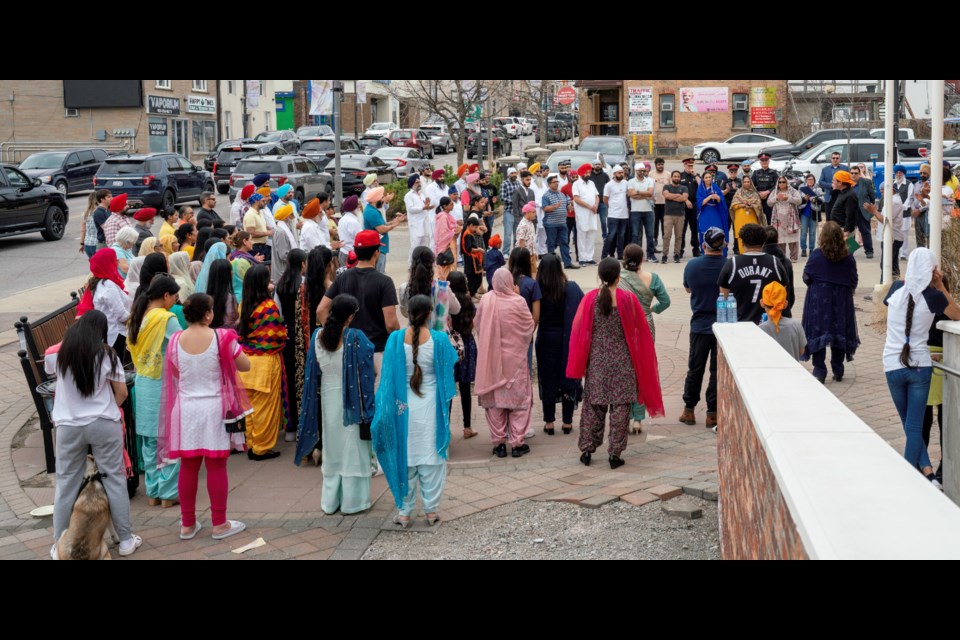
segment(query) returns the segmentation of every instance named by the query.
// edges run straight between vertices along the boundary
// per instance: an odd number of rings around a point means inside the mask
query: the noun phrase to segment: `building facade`
[[[0,155],[4,161],[19,161],[36,151],[77,146],[96,146],[109,150],[141,153],[175,151],[193,160],[198,160],[215,147],[217,140],[218,101],[216,80],[0,80],[0,94],[5,98],[0,104]]]
[[[417,128],[420,123],[420,114],[415,101],[403,96],[401,91],[393,89],[391,80],[344,80],[343,100],[341,104],[341,122],[340,127],[343,134],[348,136],[361,135],[374,122],[395,122],[402,128]],[[294,129],[307,124],[320,124],[333,125],[332,114],[314,115],[309,114],[312,95],[311,80],[293,80],[292,96]]]
[[[278,115],[274,97],[277,84],[284,81],[268,80],[219,80],[220,106],[220,141],[245,137],[253,138],[259,133],[285,128],[276,126]],[[246,124],[243,120],[246,115]]]
[[[638,153],[670,154],[686,152],[696,144],[710,140],[723,140],[737,133],[756,131],[776,135],[784,124],[787,87],[787,80],[576,80],[574,86],[578,91],[580,135],[622,135],[632,139],[635,134]]]

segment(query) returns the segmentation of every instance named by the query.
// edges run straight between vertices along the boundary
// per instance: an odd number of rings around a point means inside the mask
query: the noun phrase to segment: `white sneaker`
[[[534,429],[531,428],[525,433],[524,437],[525,441],[527,439],[533,438],[536,434],[534,430]]]
[[[296,440],[296,432],[289,431],[284,433],[284,441],[289,443],[291,442],[295,442]]]
[[[715,434],[717,434],[717,427],[716,425],[712,427],[711,431]]]
[[[128,556],[134,553],[142,544],[142,539],[139,535],[134,535],[130,538],[120,542],[119,549],[119,556]]]
[[[54,543],[50,551],[50,556],[52,560],[58,560],[58,555],[56,545],[56,543]]]
[[[934,478],[930,480],[930,481],[933,486],[933,487],[942,492],[944,491],[942,484],[935,478]]]

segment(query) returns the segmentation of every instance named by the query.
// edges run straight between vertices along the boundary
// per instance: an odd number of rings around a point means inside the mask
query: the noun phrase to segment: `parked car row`
[[[544,137],[546,144],[553,142],[562,142],[574,138],[574,130],[565,120],[551,119],[547,119],[546,124],[547,133]],[[539,122],[535,121],[533,125],[533,131],[535,138],[535,142],[539,143],[541,140],[541,136],[539,128]]]

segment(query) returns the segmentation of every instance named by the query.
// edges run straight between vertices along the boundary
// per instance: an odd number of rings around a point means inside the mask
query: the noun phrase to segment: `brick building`
[[[0,80],[0,138],[3,142],[0,154],[3,161],[19,161],[35,151],[73,146],[95,146],[114,151],[147,152],[176,151],[193,160],[199,160],[214,147],[218,139],[218,96],[216,80]]]
[[[578,90],[579,115],[581,136],[598,134],[631,136],[636,133],[638,152],[646,154],[651,143],[655,154],[669,154],[686,152],[696,144],[707,140],[724,140],[732,135],[753,130],[776,135],[784,119],[784,109],[787,99],[787,80],[577,80],[574,85]]]

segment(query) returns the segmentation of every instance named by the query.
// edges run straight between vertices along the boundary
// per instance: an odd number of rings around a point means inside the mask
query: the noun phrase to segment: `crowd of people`
[[[542,405],[545,435],[556,435],[556,405],[561,404],[561,432],[570,435],[578,405],[580,461],[587,466],[602,443],[609,412],[608,461],[612,470],[623,465],[628,432],[641,433],[643,420],[664,415],[655,347],[655,316],[672,305],[667,288],[647,264],[667,263],[672,238],[674,262],[682,261],[688,236],[694,259],[686,263],[682,280],[692,307],[689,358],[680,423],[693,424],[708,366],[706,427],[717,428],[716,343],[717,298],[735,299],[737,321],[756,323],[797,359],[813,359],[813,375],[825,383],[828,347],[834,379],[840,381],[859,344],[853,299],[859,276],[847,240],[862,222],[861,209],[885,223],[898,224],[898,213],[887,217],[859,195],[853,174],[834,161],[830,193],[811,182],[796,190],[760,158],[762,169],[751,173],[748,163],[694,174],[693,159],[684,160],[684,171],[666,172],[663,159],[636,163],[632,179],[625,167],[561,164],[556,174],[536,163],[509,168],[499,190],[477,165],[461,165],[451,186],[443,170],[409,176],[403,215],[391,210],[394,198],[368,174],[362,195],[344,198],[339,213],[325,194],[301,204],[288,184],[273,189],[264,173],[240,190],[225,221],[215,209],[215,195],[204,194],[200,211],[139,209],[130,216],[126,196],[103,189],[91,193],[82,249],[90,258],[90,278],[78,309],[79,319],[49,358],[48,370],[59,373],[54,421],[62,428],[88,428],[84,435],[57,438],[58,481],[55,537],[64,530],[88,444],[102,469],[120,469],[122,369],[135,372],[134,414],[149,505],[181,508],[181,539],[192,539],[201,529],[195,509],[200,465],[206,465],[214,539],[244,531],[244,523],[227,519],[227,458],[238,451],[257,463],[280,457],[279,439],[296,444],[295,465],[308,461],[323,468],[322,511],[355,514],[371,508],[370,477],[382,471],[395,500],[398,526],[410,527],[419,495],[428,523],[438,522],[451,438],[451,405],[459,392],[465,441],[479,434],[472,423],[473,395],[484,412],[495,457],[521,457],[529,452],[535,391]],[[891,309],[888,380],[908,435],[908,457],[925,473],[932,473],[916,442],[924,431],[915,366],[927,367],[930,352],[921,346],[935,314],[960,317],[960,309],[945,295],[937,268],[921,253],[910,260],[905,284],[890,290]],[[409,227],[408,279],[399,286],[386,274],[391,232],[406,221]],[[125,556],[142,542],[131,531],[128,500],[110,479],[108,494]],[[794,261],[809,254],[802,276],[808,288],[801,320],[794,320]],[[904,187],[900,170],[893,186],[901,203],[928,203],[928,187]],[[596,265],[598,288],[585,293],[566,270]],[[493,233],[496,213],[503,211],[503,234]],[[156,237],[151,229],[157,216],[164,220]],[[829,220],[817,230],[821,209]]]

